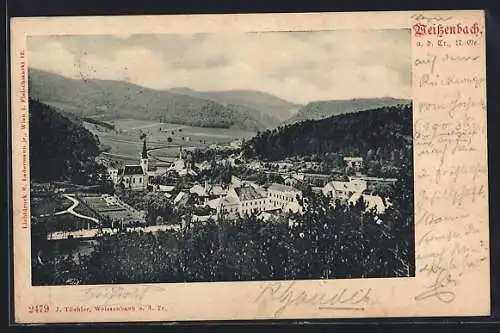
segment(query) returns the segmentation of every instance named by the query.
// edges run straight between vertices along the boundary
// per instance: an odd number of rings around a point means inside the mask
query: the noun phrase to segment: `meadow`
[[[213,144],[228,145],[236,139],[242,138],[249,139],[257,133],[237,129],[215,128],[197,127],[175,124],[141,120],[129,119],[117,119],[108,121],[107,122],[115,126],[115,130],[109,130],[93,124],[85,123],[86,128],[98,135],[101,143],[109,148],[109,153],[119,155],[114,157],[124,160],[137,160],[141,153],[142,149],[142,142],[141,137],[145,134],[147,138],[148,148],[162,148],[157,150],[152,151],[151,155],[161,158],[171,158],[179,156],[179,147],[181,146],[186,149],[202,147],[207,147]]]

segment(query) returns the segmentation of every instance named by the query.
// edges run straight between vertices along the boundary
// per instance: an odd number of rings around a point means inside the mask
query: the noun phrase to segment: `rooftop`
[[[138,165],[126,165],[123,172],[123,175],[143,175],[143,170],[142,166]]]
[[[291,186],[284,185],[282,184],[274,183],[269,186],[268,190],[271,190],[283,192],[299,192],[301,191]]]
[[[326,189],[330,188],[336,190],[343,191],[358,192],[359,186],[360,185],[352,182],[334,181],[330,181],[325,187]]]
[[[246,185],[241,187],[235,188],[235,191],[239,199],[242,201],[250,200],[266,198],[261,193],[257,192],[257,191],[254,187]]]

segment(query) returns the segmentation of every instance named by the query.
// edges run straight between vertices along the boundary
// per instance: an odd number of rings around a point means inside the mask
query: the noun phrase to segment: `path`
[[[83,215],[74,211],[74,207],[75,208],[79,205],[79,201],[71,196],[64,194],[63,196],[73,202],[73,203],[70,207],[65,210],[57,212],[53,215],[60,215],[68,213],[80,218],[90,220],[94,222],[95,224],[99,225],[99,220],[95,218],[89,216]]]
[[[126,130],[132,130],[148,128],[164,126],[162,125],[167,123],[155,123],[153,124],[149,124],[132,127],[128,128],[123,128]],[[186,128],[189,126],[179,126],[177,127],[169,128],[164,130],[163,128],[162,131],[172,131]]]
[[[88,239],[97,238],[103,235],[103,233],[111,234],[116,234],[118,231],[118,229],[106,228],[100,229],[85,229],[68,232],[64,231],[59,231],[48,234],[47,239],[50,240],[58,240],[67,239],[70,235],[73,238]],[[180,225],[160,225],[158,226],[154,226],[131,228],[127,228],[127,230],[136,231],[150,232],[154,232],[172,230],[178,231],[181,227]]]

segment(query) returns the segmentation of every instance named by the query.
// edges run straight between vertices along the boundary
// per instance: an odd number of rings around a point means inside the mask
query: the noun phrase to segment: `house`
[[[298,201],[298,200],[295,199],[287,204],[283,209],[284,212],[298,213],[301,214],[303,213],[303,208]]]
[[[349,203],[355,205],[362,197],[362,199],[366,206],[365,210],[367,211],[373,209],[375,209],[378,214],[383,214],[390,204],[387,200],[377,195],[364,194],[360,193],[356,193],[349,199]]]
[[[202,223],[207,222],[211,220],[215,221],[217,220],[217,216],[215,215],[192,215],[191,222],[195,222]]]
[[[257,171],[262,169],[263,168],[262,163],[261,163],[258,161],[253,161],[249,163],[248,162],[247,166],[249,169]]]
[[[285,185],[292,186],[290,187],[295,187],[303,183],[305,179],[304,175],[302,174],[298,174],[294,173],[284,177],[284,181]]]
[[[156,184],[158,185],[154,185],[153,188],[154,191],[168,193],[172,192],[175,188],[175,186],[163,185],[162,185]]]
[[[205,170],[210,170],[211,168],[211,163],[207,161],[204,161],[200,163],[196,163],[195,165],[198,169],[202,171]]]
[[[230,147],[233,148],[241,148],[242,144],[243,144],[243,140],[241,139],[235,139],[237,140],[233,140],[230,144]]]
[[[273,222],[277,221],[278,217],[277,215],[265,211],[261,211],[257,216],[257,219],[261,220],[265,222],[273,221]]]
[[[366,182],[359,180],[347,182],[339,181],[333,181],[329,182],[323,187],[322,192],[325,196],[331,198],[334,202],[334,200],[339,199],[342,201],[348,200],[354,193],[362,193],[367,187]]]
[[[113,183],[116,184],[118,183],[118,173],[119,169],[118,168],[110,167],[107,170],[110,178]]]
[[[249,184],[243,184],[239,187],[235,188],[231,188],[228,192],[227,196],[232,196],[238,199],[240,203],[240,215],[258,213],[261,211],[266,210],[267,206],[267,202],[266,197],[262,192],[257,191],[255,187]]]
[[[242,184],[243,180],[235,176],[231,176],[231,186],[234,187],[238,187]]]
[[[288,211],[286,209],[290,204],[295,202],[298,204],[297,196],[301,196],[301,191],[293,187],[281,184],[274,183],[269,186],[267,190],[268,200],[268,209],[280,209],[284,211]]]
[[[397,182],[397,178],[386,178],[372,177],[366,176],[360,175],[362,176],[349,176],[349,180],[352,181],[357,180],[361,180],[366,182],[368,186],[382,186],[393,185]]]
[[[363,166],[363,158],[361,157],[344,157],[343,159],[346,164],[347,167],[353,168],[356,170],[358,170],[362,168]]]
[[[174,205],[177,207],[183,207],[193,203],[193,196],[188,193],[182,191],[177,194],[177,195],[174,199]]]
[[[238,197],[231,195],[229,195],[222,198],[216,199],[217,201],[215,208],[217,212],[218,215],[225,215],[230,218],[235,218],[238,214],[242,215],[241,202]]]
[[[149,180],[151,180],[156,177],[161,177],[165,175],[169,167],[156,165],[148,168],[148,176]]]
[[[226,195],[220,198],[214,199],[206,202],[205,205],[210,207],[216,209],[218,214],[226,215],[231,218],[238,216],[236,215],[257,214],[267,209],[267,202],[265,194],[258,191],[251,185],[243,182],[239,187],[230,187]]]
[[[190,188],[190,193],[195,194],[205,203],[209,201],[210,200],[221,197],[227,193],[227,190],[223,189],[222,186],[218,185],[212,185],[207,183],[209,182],[204,182],[206,183],[202,186],[201,184],[197,184]]]
[[[182,148],[180,148],[179,157],[173,164],[171,167],[166,170],[169,171],[175,171],[179,176],[183,177],[188,175],[192,176],[196,176],[197,174],[191,167],[191,163],[190,163],[183,158],[182,152]]]

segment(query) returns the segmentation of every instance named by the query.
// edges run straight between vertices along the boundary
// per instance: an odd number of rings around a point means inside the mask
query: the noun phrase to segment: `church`
[[[126,189],[137,190],[146,190],[149,178],[149,167],[147,149],[146,145],[146,141],[144,138],[143,148],[141,156],[139,165],[126,165],[118,170],[116,181],[117,184],[123,184]]]

